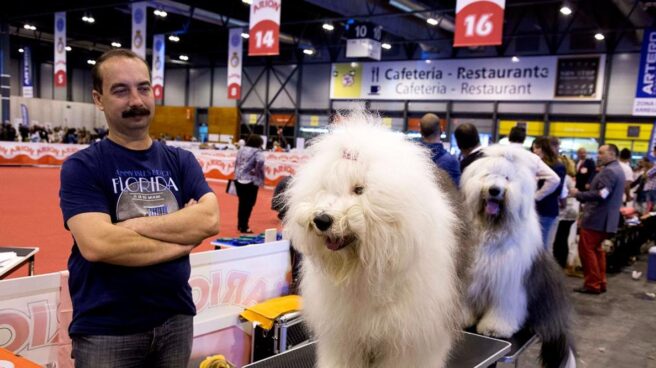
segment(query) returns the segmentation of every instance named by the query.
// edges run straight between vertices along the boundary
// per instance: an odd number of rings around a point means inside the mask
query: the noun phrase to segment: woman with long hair
[[[254,206],[256,202],[259,187],[264,184],[264,154],[262,149],[263,141],[260,135],[253,134],[247,138],[245,145],[238,151],[235,164],[235,175],[234,182],[236,186],[237,194],[239,200],[238,211],[238,230],[242,233],[253,233],[249,226],[249,220]]]
[[[542,234],[543,246],[547,249],[551,246],[552,231],[559,213],[559,199],[563,186],[566,173],[566,167],[559,159],[558,155],[553,149],[549,137],[540,136],[535,139],[532,144],[532,152],[540,157],[560,178],[560,182],[556,190],[539,201],[536,201],[536,209],[538,213],[541,227]],[[538,183],[538,189],[544,184],[542,179]]]

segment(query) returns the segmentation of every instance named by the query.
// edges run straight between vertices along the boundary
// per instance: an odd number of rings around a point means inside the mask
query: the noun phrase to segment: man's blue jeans
[[[186,315],[176,315],[166,321],[161,325],[143,333],[116,336],[110,335],[72,335],[72,356],[75,360],[75,368],[135,368],[140,367],[183,368],[187,366],[190,357],[193,340],[193,317]]]

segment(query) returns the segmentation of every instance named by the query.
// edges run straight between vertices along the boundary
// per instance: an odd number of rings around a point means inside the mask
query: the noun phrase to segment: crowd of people
[[[0,127],[0,141],[41,143],[87,144],[97,140],[101,140],[107,135],[108,131],[106,128],[94,128],[92,132],[84,127],[78,128],[72,128],[57,126],[53,128],[48,124],[44,126],[19,124],[17,128],[5,121]]]

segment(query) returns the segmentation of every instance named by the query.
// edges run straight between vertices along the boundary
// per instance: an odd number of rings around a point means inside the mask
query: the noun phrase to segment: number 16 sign
[[[249,45],[248,56],[279,55],[279,35],[281,7],[281,0],[253,0],[250,9],[249,36]]]
[[[505,6],[505,0],[458,0],[456,4],[456,23],[454,39],[454,47],[469,46],[499,45],[502,43],[504,10]]]

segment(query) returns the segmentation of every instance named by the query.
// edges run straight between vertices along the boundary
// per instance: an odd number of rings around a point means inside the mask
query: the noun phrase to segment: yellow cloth
[[[199,368],[234,368],[234,366],[227,361],[223,355],[216,355],[208,357],[201,362]]]
[[[273,298],[247,308],[241,313],[241,317],[252,322],[258,322],[264,329],[269,330],[273,327],[273,323],[276,318],[286,313],[301,310],[301,297],[297,295],[290,295],[286,296]]]

